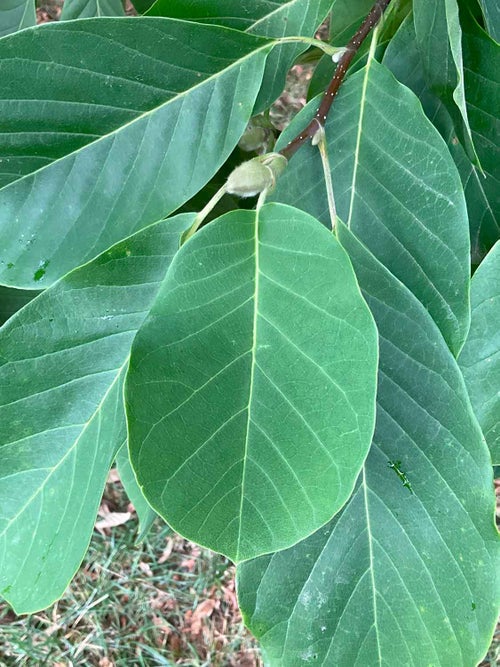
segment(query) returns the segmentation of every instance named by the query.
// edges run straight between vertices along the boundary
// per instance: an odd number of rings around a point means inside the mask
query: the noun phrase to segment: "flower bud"
[[[283,172],[287,165],[287,161],[285,157],[278,153],[271,153],[254,158],[241,164],[229,175],[226,185],[226,192],[242,197],[250,197],[259,194],[265,190],[271,191],[274,187],[277,179]]]

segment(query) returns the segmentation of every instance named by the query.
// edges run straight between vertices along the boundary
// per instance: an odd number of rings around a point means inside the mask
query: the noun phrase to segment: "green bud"
[[[285,157],[278,153],[271,153],[256,157],[239,165],[228,177],[226,185],[226,192],[242,197],[250,197],[259,194],[265,190],[273,190],[275,186],[276,180],[283,172],[287,165],[287,161]]]

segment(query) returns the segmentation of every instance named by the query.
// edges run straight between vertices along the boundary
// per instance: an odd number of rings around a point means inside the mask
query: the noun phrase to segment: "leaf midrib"
[[[239,68],[246,61],[252,58],[258,53],[268,50],[271,51],[277,41],[268,39],[260,36],[255,36],[262,40],[266,40],[266,43],[240,58],[227,67],[211,75],[206,79],[149,110],[142,113],[138,116],[117,128],[107,133],[102,135],[97,139],[85,145],[58,158],[36,170],[22,176],[18,179],[7,184],[4,188],[0,188],[1,193],[29,178],[31,178],[59,163],[75,155],[80,154],[110,137],[116,136],[130,127],[142,120],[184,97],[186,97],[194,91],[210,83],[218,78],[234,69]],[[176,19],[164,19],[167,21],[175,21],[181,23],[187,23]],[[223,30],[230,30],[227,27]]]

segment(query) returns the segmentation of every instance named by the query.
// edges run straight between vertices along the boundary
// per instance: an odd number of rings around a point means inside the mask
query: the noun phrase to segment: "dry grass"
[[[104,535],[95,530],[89,551],[82,566],[61,600],[46,611],[24,617],[16,617],[5,604],[0,604],[0,666],[7,667],[16,665],[61,667],[90,666],[105,667],[139,665],[185,665],[191,667],[257,667],[261,664],[256,644],[243,626],[237,604],[234,586],[234,569],[226,559],[202,549],[172,533],[165,524],[155,524],[144,544],[134,546],[135,518],[123,525],[104,529]],[[108,484],[105,496],[105,506],[112,511],[124,512],[131,509],[119,482]]]

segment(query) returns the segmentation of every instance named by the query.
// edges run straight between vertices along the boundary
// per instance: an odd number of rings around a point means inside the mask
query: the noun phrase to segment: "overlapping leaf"
[[[500,4],[495,0],[480,0],[489,34],[498,42],[500,42]]]
[[[0,593],[20,614],[47,607],[62,593],[79,565],[87,548],[100,499],[110,465],[126,437],[122,395],[122,384],[133,337],[145,316],[172,257],[177,250],[181,233],[193,220],[193,214],[183,214],[169,221],[155,225],[116,245],[87,265],[69,274],[22,309],[0,329]]]
[[[467,212],[459,176],[444,142],[423,113],[420,103],[413,93],[396,81],[386,68],[372,60],[364,69],[351,76],[343,85],[326,124],[326,132],[336,204],[339,215],[382,263],[414,292],[435,319],[452,350],[458,353],[469,327],[469,247]],[[272,198],[299,206],[327,224],[329,220],[322,167],[318,150],[310,144],[302,147],[280,179]],[[281,147],[301,129],[316,112],[318,101],[314,99],[281,136],[277,148]]]
[[[263,39],[219,27],[159,18],[105,19],[53,24],[8,37],[0,42],[0,115],[3,124],[0,139],[0,266],[0,283],[36,288],[40,268],[44,267],[43,286],[140,228],[170,213],[197,192],[223,163],[239,139],[250,116],[261,83],[266,57],[271,46]]]
[[[472,163],[457,136],[452,119],[444,105],[429,89],[426,84],[419,51],[417,47],[412,17],[410,16],[403,24],[386,51],[383,61],[402,83],[412,89],[419,98],[427,115],[441,133],[460,173],[466,199],[469,220],[472,262],[477,265],[500,236],[500,160],[496,159],[494,147],[500,128],[498,113],[500,109],[500,85],[499,72],[500,50],[479,27],[469,23],[464,36],[465,82],[471,128],[478,154],[482,164],[483,174]]]
[[[183,245],[172,264],[155,305],[134,342],[126,388],[130,456],[140,485],[150,503],[176,531],[237,561],[289,546],[328,521],[349,497],[372,436],[377,356],[376,332],[366,304],[362,300],[347,257],[332,235],[318,222],[299,210],[271,203],[259,211],[234,211],[209,224]]]
[[[141,542],[149,531],[157,515],[146,500],[142,492],[137,483],[134,472],[131,466],[128,450],[127,443],[124,444],[117,453],[116,462],[120,479],[127,495],[133,505],[138,517],[139,523],[139,528],[137,536],[137,542]]]
[[[324,666],[410,665],[417,667],[477,664],[487,650],[498,612],[499,544],[493,521],[494,507],[491,470],[487,450],[469,404],[462,376],[440,333],[424,307],[344,228],[339,235],[352,259],[360,285],[375,318],[380,337],[380,363],[376,430],[372,446],[355,492],[341,513],[328,525],[294,548],[238,566],[238,593],[246,623],[261,641],[269,667],[292,667],[309,663]]]
[[[147,12],[148,15],[172,17],[223,25],[270,38],[303,35],[312,37],[332,5],[333,0],[279,0],[272,2],[265,0],[200,0],[157,0]],[[306,47],[287,44],[274,49],[267,61],[262,88],[256,103],[255,113],[262,111],[276,99],[284,87],[286,73],[295,58]]]
[[[483,261],[473,276],[471,293],[472,309],[471,326],[468,337],[459,357],[459,361],[467,386],[474,410],[481,426],[494,463],[500,466],[500,240]]]
[[[477,157],[470,128],[465,93],[462,47],[462,32],[459,19],[459,11],[457,0],[440,0],[430,3],[425,0],[414,0],[413,7],[416,38],[429,88],[444,102],[453,119],[458,134],[472,160],[477,163]]]
[[[36,21],[35,4],[35,0],[2,0],[0,7],[0,38],[22,29],[35,25]]]
[[[65,20],[96,17],[107,16],[125,16],[122,0],[65,0],[63,6],[60,19]]]

